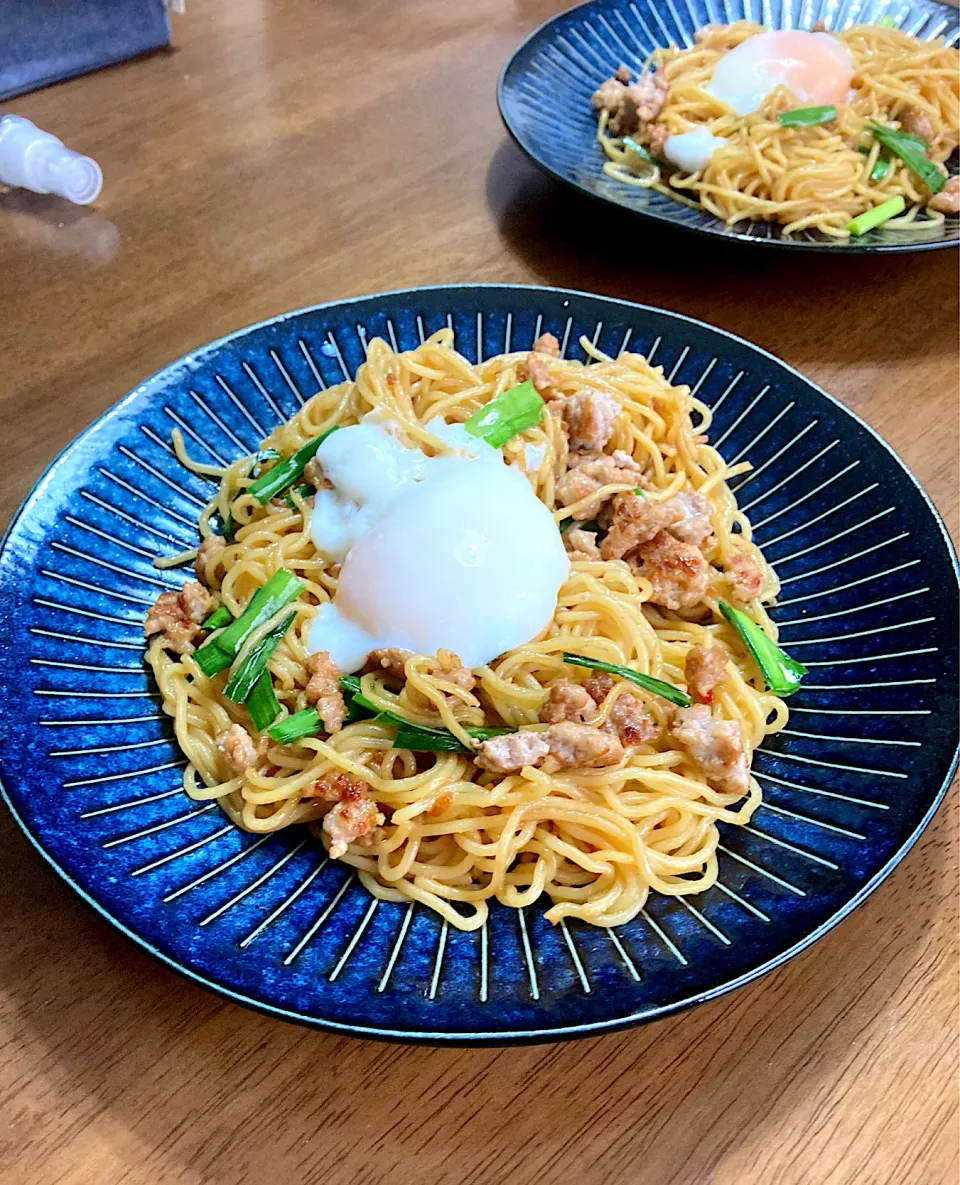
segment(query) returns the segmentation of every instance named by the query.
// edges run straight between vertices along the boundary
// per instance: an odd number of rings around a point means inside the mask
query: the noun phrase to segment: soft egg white
[[[430,459],[417,449],[406,449],[378,425],[363,424],[333,433],[316,453],[335,489],[318,492],[311,531],[318,550],[332,559],[343,558],[335,600],[320,607],[308,634],[309,651],[327,650],[340,670],[350,673],[360,668],[373,648],[396,647],[424,654],[451,649],[467,667],[479,667],[536,636],[550,621],[570,565],[552,514],[534,493],[521,468],[504,465],[501,452],[466,435],[462,426],[431,423],[427,428],[458,453]]]
[[[725,145],[727,141],[722,138],[713,136],[704,125],[690,131],[669,136],[665,142],[664,149],[664,156],[684,172],[692,173],[700,171],[709,163],[717,149]]]
[[[830,34],[798,31],[776,31],[759,34],[742,42],[719,60],[706,91],[741,115],[746,115],[760,108],[767,97],[779,86],[786,86],[795,94],[802,105],[819,106],[847,102],[853,71],[852,57],[846,46]]]
[[[429,458],[418,449],[406,447],[397,436],[402,433],[399,427],[370,416],[359,424],[334,431],[321,445],[316,455],[334,489],[319,490],[315,498],[311,529],[313,542],[319,552],[334,562],[342,561],[356,541],[389,512],[399,496],[411,484],[424,480],[428,472],[450,463],[451,457]],[[454,457],[502,464],[502,454],[481,440],[468,436],[462,425],[450,425],[435,419],[428,426],[429,431],[454,451]]]

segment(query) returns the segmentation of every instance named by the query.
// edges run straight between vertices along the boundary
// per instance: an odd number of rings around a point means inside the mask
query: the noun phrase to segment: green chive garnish
[[[271,618],[303,592],[304,586],[292,573],[280,568],[263,587],[257,590],[244,612],[220,634],[204,643],[195,653],[193,657],[204,674],[209,677],[229,667],[243,643],[253,630]]]
[[[371,702],[364,697],[361,690],[361,679],[355,675],[342,675],[339,680],[341,688],[348,693],[356,705],[371,714],[377,714],[380,710]]]
[[[822,125],[836,120],[838,113],[835,105],[824,106],[796,109],[780,113],[777,118],[782,127],[808,127]]]
[[[443,752],[472,753],[452,733],[445,729],[426,728],[418,725],[404,725],[398,727],[394,745],[395,749],[405,749],[415,752]],[[507,728],[470,728],[466,730],[473,739],[482,741],[515,731]]]
[[[269,735],[280,744],[290,744],[305,737],[314,735],[324,730],[324,723],[315,708],[308,708],[294,714],[269,729]]]
[[[259,451],[256,457],[251,475],[254,470],[261,470],[265,462],[279,459],[280,455],[274,448],[267,448]]]
[[[254,684],[246,700],[245,705],[249,713],[254,726],[261,732],[269,726],[280,713],[281,707],[274,690],[269,670],[264,670]]]
[[[885,179],[892,167],[892,163],[887,157],[879,156],[876,161],[869,175],[870,182],[879,182]]]
[[[220,629],[230,624],[233,620],[233,615],[225,605],[221,605],[212,613],[208,617],[203,623],[203,629],[210,631]]]
[[[744,613],[721,600],[718,605],[722,614],[738,633],[763,675],[769,689],[779,696],[786,697],[799,689],[802,677],[808,673],[807,668],[801,663],[793,659],[768,637],[761,627]]]
[[[295,619],[296,613],[291,613],[265,635],[243,659],[232,673],[224,689],[224,694],[234,702],[243,703],[249,695],[254,685],[267,668],[267,661]]]
[[[561,534],[566,534],[570,529],[575,528],[590,532],[596,532],[600,530],[597,520],[591,520],[579,521],[571,517],[563,521],[560,525],[560,530]]]
[[[904,164],[922,180],[933,193],[939,193],[946,184],[947,179],[925,153],[930,146],[921,139],[908,133],[871,122],[868,126],[877,140],[902,160]]]
[[[369,714],[373,714],[378,721],[391,723],[402,727],[440,733],[449,733],[444,729],[433,729],[415,724],[399,714],[387,709],[380,709],[364,696],[361,689],[361,681],[359,677],[354,675],[343,675],[339,680],[341,687],[350,694],[355,705]]]
[[[680,707],[688,707],[692,702],[691,697],[679,689],[666,682],[626,667],[583,656],[564,652],[563,659],[568,664],[606,672],[632,682],[646,691],[659,696]]]
[[[626,151],[634,155],[644,162],[653,165],[657,164],[655,158],[651,155],[649,151],[629,136],[623,137],[623,146]]]
[[[472,753],[447,729],[419,725],[390,710],[380,710],[362,694],[360,678],[352,674],[340,677],[340,685],[351,697],[350,707],[352,711],[359,710],[373,715],[376,721],[396,726],[398,731],[394,744],[394,748],[420,752],[445,752]],[[480,741],[515,731],[504,727],[470,728],[466,730],[471,737]]]
[[[304,484],[285,494],[285,501],[291,510],[300,510],[294,499],[293,494],[298,494],[302,501],[316,494],[316,488],[312,485],[308,484]]]
[[[500,448],[515,436],[539,423],[543,412],[544,402],[529,380],[502,394],[473,414],[463,425],[471,436],[482,438],[494,448]]]
[[[293,484],[300,478],[307,463],[316,453],[320,446],[340,425],[335,425],[304,446],[291,456],[281,461],[271,469],[256,479],[248,488],[247,492],[251,494],[263,505]]]
[[[859,236],[879,226],[900,214],[905,210],[906,204],[903,196],[897,196],[863,213],[850,221],[847,228],[851,235]]]

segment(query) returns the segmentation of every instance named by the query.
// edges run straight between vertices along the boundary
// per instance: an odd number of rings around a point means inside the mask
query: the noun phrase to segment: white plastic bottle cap
[[[96,199],[102,188],[102,173],[96,162],[65,147],[58,138],[38,128],[30,121],[21,116],[5,115],[0,120],[0,183],[27,188],[37,193],[54,193],[78,204],[88,204]]]

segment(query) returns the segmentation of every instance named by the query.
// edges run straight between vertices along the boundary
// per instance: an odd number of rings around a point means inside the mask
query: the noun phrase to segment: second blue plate
[[[834,31],[888,17],[902,30],[927,41],[941,36],[954,45],[960,38],[958,10],[932,0],[677,0],[591,0],[544,23],[517,50],[503,69],[498,86],[498,101],[505,126],[521,149],[552,176],[585,194],[660,222],[724,239],[790,249],[854,253],[918,251],[956,245],[960,240],[960,219],[952,217],[925,230],[908,234],[880,229],[854,239],[834,239],[812,230],[783,237],[777,224],[745,221],[733,228],[703,210],[692,209],[655,190],[631,187],[602,174],[605,157],[596,140],[596,120],[591,105],[591,93],[623,63],[638,71],[654,49],[671,45],[691,47],[696,30],[707,24],[727,24],[746,19],[774,29],[810,29],[818,20]],[[949,166],[957,172],[956,153]]]

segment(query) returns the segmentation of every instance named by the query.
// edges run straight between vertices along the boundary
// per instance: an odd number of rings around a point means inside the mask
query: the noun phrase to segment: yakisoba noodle
[[[960,53],[937,39],[927,42],[893,28],[860,25],[835,34],[851,53],[854,71],[849,101],[837,105],[837,120],[815,127],[783,127],[776,118],[781,112],[807,106],[782,85],[772,92],[757,111],[743,117],[705,90],[722,55],[765,29],[747,21],[728,26],[709,26],[699,32],[692,49],[659,48],[648,61],[669,85],[654,128],[641,129],[637,134],[658,158],[665,137],[701,127],[726,141],[699,173],[669,172],[667,165],[639,165],[607,128],[607,111],[600,110],[599,141],[609,159],[603,170],[624,183],[654,187],[676,199],[704,209],[731,225],[749,219],[779,222],[787,234],[811,228],[830,236],[847,237],[850,220],[889,199],[903,196],[906,213],[885,223],[885,229],[908,231],[943,219],[943,213],[927,205],[933,196],[925,183],[896,156],[882,180],[870,180],[883,148],[869,131],[869,121],[900,126],[910,111],[922,118],[931,161],[943,163],[960,143]]]
[[[634,918],[651,891],[671,895],[699,893],[715,883],[719,821],[744,825],[761,802],[760,788],[751,777],[746,795],[717,791],[667,731],[673,706],[654,695],[642,696],[660,728],[660,738],[628,749],[618,766],[547,773],[534,767],[499,777],[477,767],[471,755],[396,751],[394,726],[364,718],[330,737],[308,737],[291,745],[263,744],[258,767],[231,778],[215,739],[234,722],[251,728],[246,710],[223,696],[224,673],[207,680],[192,655],[169,654],[162,637],[152,641],[147,653],[188,763],[184,786],[192,799],[215,800],[240,827],[262,834],[295,824],[318,824],[328,805],[303,795],[319,779],[341,772],[363,779],[387,820],[370,847],[352,845],[343,857],[376,897],[424,903],[461,930],[482,926],[490,899],[521,908],[545,893],[551,898],[550,921],[572,916],[605,927]],[[733,658],[713,701],[712,712],[740,724],[747,753],[787,721],[786,705],[768,691],[735,631],[716,612],[725,588],[722,570],[736,554],[749,554],[761,564],[762,590],[746,609],[775,638],[776,632],[760,604],[777,593],[777,577],[762,558],[726,481],[748,466],[729,467],[706,441],[711,412],[684,386],[672,386],[639,355],[626,353],[614,360],[599,355],[592,365],[550,358],[549,377],[557,396],[589,391],[610,393],[622,408],[608,449],[624,449],[644,467],[651,501],[694,489],[708,499],[714,534],[704,549],[715,573],[702,603],[679,613],[650,604],[651,583],[623,561],[574,560],[559,596],[554,617],[541,635],[477,670],[478,687],[458,695],[431,655],[408,659],[404,689],[392,692],[377,674],[363,675],[363,692],[378,708],[390,708],[418,724],[453,727],[501,723],[511,728],[544,729],[538,718],[549,685],[572,674],[561,653],[569,650],[640,670],[682,688],[685,656],[692,645],[722,639]],[[285,457],[334,424],[349,425],[371,412],[400,427],[410,442],[433,454],[445,448],[424,426],[436,416],[461,423],[483,404],[515,385],[528,354],[509,354],[474,365],[454,351],[452,331],[442,330],[411,352],[398,355],[375,339],[355,380],[321,392],[263,443]],[[220,481],[218,492],[200,518],[200,535],[232,514],[235,538],[198,573],[236,616],[278,568],[294,572],[306,586],[294,623],[268,663],[279,700],[290,714],[305,707],[305,634],[318,605],[336,592],[338,568],[327,565],[310,540],[310,499],[263,506],[245,492],[256,458],[243,458],[223,470],[190,462],[175,437],[183,463]],[[505,460],[520,464],[528,444],[542,449],[543,461],[531,480],[540,499],[554,510],[557,481],[567,469],[567,439],[560,416],[547,415],[504,447]],[[603,707],[606,717],[623,689],[637,690],[622,682]],[[558,527],[577,508],[556,508]]]

